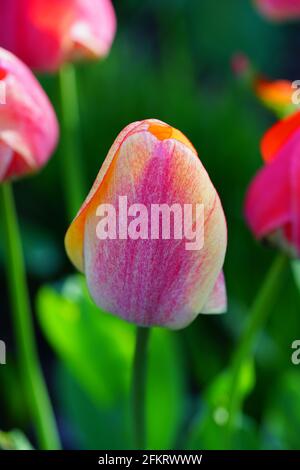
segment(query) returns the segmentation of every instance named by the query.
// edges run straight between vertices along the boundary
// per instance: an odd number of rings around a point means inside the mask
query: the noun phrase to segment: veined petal
[[[297,148],[291,157],[291,166],[290,170],[291,186],[291,240],[289,240],[291,243],[297,256],[300,257],[300,167],[299,148]]]
[[[190,142],[179,130],[175,129],[160,121],[155,119],[150,119],[142,121],[138,121],[126,126],[122,132],[118,136],[111,148],[99,172],[90,192],[67,232],[65,242],[66,250],[69,257],[78,270],[83,271],[83,248],[84,226],[87,212],[89,206],[94,207],[100,203],[101,197],[101,187],[103,182],[105,187],[108,182],[110,177],[113,173],[114,168],[120,147],[125,141],[129,137],[134,134],[147,130],[159,140],[163,140],[167,136],[169,139],[171,137],[187,145],[196,153],[195,149]]]
[[[203,308],[201,313],[210,314],[216,314],[223,313],[227,311],[227,298],[225,280],[223,271],[221,271],[215,283],[212,291]]]

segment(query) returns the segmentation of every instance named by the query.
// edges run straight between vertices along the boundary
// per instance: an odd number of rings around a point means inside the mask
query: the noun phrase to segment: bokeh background
[[[300,30],[297,24],[273,24],[260,17],[249,0],[114,0],[118,21],[117,37],[106,61],[77,65],[77,73],[81,116],[81,133],[79,140],[86,190],[90,187],[115,137],[130,122],[146,118],[158,118],[183,131],[194,144],[221,197],[228,222],[229,243],[225,266],[229,303],[228,314],[223,316],[201,316],[188,328],[177,333],[155,329],[150,342],[149,373],[147,390],[148,448],[219,449],[224,445],[222,400],[226,370],[248,315],[250,306],[275,253],[272,249],[255,242],[243,219],[243,202],[247,185],[261,164],[259,149],[260,137],[277,118],[260,104],[250,88],[234,76],[231,67],[232,56],[239,51],[245,53],[257,69],[272,78],[300,79]],[[47,166],[39,175],[18,182],[15,187],[40,352],[64,447],[70,449],[124,449],[133,447],[130,417],[130,370],[134,344],[134,327],[100,311],[90,302],[82,277],[75,273],[64,252],[63,239],[68,223],[60,174],[60,148]],[[300,368],[291,363],[291,344],[300,334],[300,295],[293,274],[288,272],[281,292],[274,292],[276,299],[270,321],[261,336],[255,358],[256,368],[250,360],[239,389],[245,409],[235,440],[235,449],[299,449],[300,405]],[[7,343],[7,364],[0,367],[0,429],[21,428],[35,446],[34,437],[15,367],[15,356],[3,261],[3,248],[0,242],[0,337]],[[59,115],[58,77],[40,77]]]

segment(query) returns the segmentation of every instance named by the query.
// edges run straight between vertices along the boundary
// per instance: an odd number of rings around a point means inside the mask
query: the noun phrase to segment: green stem
[[[227,435],[226,439],[228,444],[228,449],[231,446],[233,437],[234,429],[238,416],[241,404],[240,401],[239,391],[240,375],[244,364],[249,358],[253,351],[258,334],[265,324],[272,310],[282,283],[282,276],[288,263],[288,259],[285,255],[279,254],[274,261],[269,271],[258,295],[255,300],[250,312],[248,322],[233,358],[231,368],[229,395],[227,431]]]
[[[15,207],[12,189],[9,183],[0,185],[0,200],[3,210],[3,225],[6,242],[6,252],[7,272],[13,319],[13,323],[18,359],[18,363],[22,379],[23,390],[26,394],[27,403],[36,432],[38,441],[40,448],[49,450],[54,449],[59,449],[60,445],[54,417],[40,365],[36,348],[32,318],[24,264],[21,240]]]
[[[140,450],[145,449],[146,441],[146,426],[145,421],[146,409],[145,405],[146,393],[147,353],[147,348],[150,330],[149,328],[144,328],[138,327],[137,330],[136,343],[133,367],[133,413],[134,435],[136,449]]]
[[[80,117],[75,68],[72,64],[64,64],[59,71],[59,82],[61,107],[62,149],[60,157],[61,161],[62,181],[63,188],[66,200],[66,206],[69,219],[72,220],[78,211],[85,197],[85,183],[83,169],[80,152]]]

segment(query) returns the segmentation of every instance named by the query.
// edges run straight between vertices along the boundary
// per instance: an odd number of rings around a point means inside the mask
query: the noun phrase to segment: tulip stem
[[[59,81],[61,109],[62,145],[61,159],[62,183],[66,201],[66,207],[69,220],[73,220],[81,205],[84,199],[85,193],[85,185],[83,167],[80,152],[80,115],[76,77],[76,70],[72,64],[64,64],[59,71]]]
[[[231,449],[234,430],[238,417],[241,405],[240,394],[240,378],[241,372],[245,363],[249,358],[253,352],[258,334],[266,323],[276,301],[282,282],[282,277],[289,260],[284,254],[279,254],[275,259],[255,300],[249,314],[248,321],[232,360],[230,372],[229,397],[228,412],[227,433],[226,440],[229,448]]]
[[[12,316],[18,360],[18,364],[20,371],[24,393],[26,394],[26,402],[36,431],[39,447],[46,450],[59,449],[60,445],[58,434],[56,428],[55,420],[39,361],[35,342],[34,329],[31,312],[23,255],[21,240],[12,189],[10,183],[0,184],[0,199],[3,210],[3,226],[6,244],[6,256],[8,284],[12,310]]]
[[[145,418],[146,414],[146,386],[147,364],[147,349],[150,329],[148,328],[137,327],[136,342],[133,365],[133,412],[134,440],[136,449],[141,450],[145,449],[146,441],[146,422]]]

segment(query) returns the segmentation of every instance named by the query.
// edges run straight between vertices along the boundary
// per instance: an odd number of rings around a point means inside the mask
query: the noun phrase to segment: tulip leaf
[[[135,339],[135,326],[104,312],[94,305],[88,294],[84,278],[76,274],[55,287],[46,285],[39,292],[37,302],[40,324],[49,342],[81,388],[81,395],[86,395],[90,401],[89,410],[94,407],[97,412],[90,412],[91,418],[95,417],[95,425],[98,429],[103,419],[105,423],[106,435],[101,437],[99,432],[98,448],[102,445],[111,430],[117,448],[124,448],[124,437],[128,429],[128,411],[130,404],[131,371]],[[173,446],[181,423],[184,405],[184,376],[181,360],[182,354],[179,349],[176,333],[156,328],[151,331],[149,349],[147,383],[147,397],[148,447],[153,448],[169,448]],[[116,436],[115,426],[118,421],[118,436]]]

